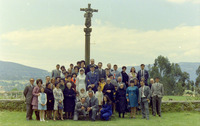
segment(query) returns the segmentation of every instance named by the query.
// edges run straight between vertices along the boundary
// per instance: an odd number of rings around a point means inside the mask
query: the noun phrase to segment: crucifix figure
[[[88,8],[81,8],[80,11],[84,11],[87,13],[84,14],[85,20],[85,25],[88,29],[91,25],[91,17],[94,15],[91,13],[95,12],[99,12],[98,11],[97,9],[93,9],[91,8],[91,4],[88,4]]]
[[[93,15],[92,13],[94,12],[98,12],[98,11],[97,9],[93,9],[91,8],[91,4],[88,4],[88,8],[81,8],[80,11],[85,11],[84,18],[85,16],[85,24],[86,28],[84,28],[85,36],[85,62],[86,68],[89,64],[90,58],[90,33],[92,32],[92,28],[90,28],[91,26],[91,19]]]

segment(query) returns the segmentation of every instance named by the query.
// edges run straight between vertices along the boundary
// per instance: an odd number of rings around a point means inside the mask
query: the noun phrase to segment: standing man
[[[107,69],[108,69],[110,73],[114,70],[112,69],[111,68],[111,63],[108,63],[107,65]]]
[[[96,92],[97,90],[99,80],[99,76],[97,72],[95,72],[95,66],[93,65],[91,65],[90,70],[90,72],[88,72],[86,78],[87,86],[86,86],[87,88],[90,84],[91,86],[93,91]]]
[[[61,71],[58,69],[60,69],[60,65],[58,63],[56,66],[56,69],[52,71],[52,78],[62,77],[61,76]]]
[[[147,83],[148,77],[149,79],[149,74],[147,70],[143,69],[145,68],[145,65],[143,64],[141,64],[141,70],[138,71],[137,77],[139,81],[139,84],[142,79],[143,76],[144,78],[145,85],[149,85]]]
[[[86,101],[86,98],[84,97],[82,97],[80,102],[77,102],[75,106],[74,115],[74,120],[77,121],[78,119],[79,114],[83,114],[84,118],[85,121],[86,119],[86,112],[88,104],[84,101]]]
[[[156,116],[156,110],[158,110],[157,114],[158,114],[160,118],[161,116],[161,106],[162,98],[164,95],[164,89],[163,84],[162,84],[158,81],[160,80],[159,77],[156,77],[155,81],[156,81],[152,86],[151,90],[152,94],[153,101],[152,99],[153,105],[153,111],[154,115],[152,116]]]
[[[102,69],[102,62],[99,62],[98,65],[98,69],[96,69],[96,71],[99,75],[99,82],[101,78],[105,78],[103,79],[106,80],[106,73],[104,69]]]
[[[148,121],[149,119],[149,104],[148,104],[150,101],[151,95],[151,91],[149,87],[150,86],[145,86],[144,83],[144,81],[141,81],[140,83],[141,87],[139,89],[139,101],[141,108],[142,112],[142,116],[143,120],[145,117]]]
[[[152,115],[154,115],[153,106],[152,97],[151,95],[150,105],[152,109]],[[150,83],[149,86],[151,90],[153,83],[154,85],[154,79],[152,77],[150,80]],[[157,113],[159,112],[157,111],[156,109]],[[156,108],[157,108],[157,107],[156,106]]]
[[[114,101],[113,96],[113,92],[114,94],[115,89],[114,85],[111,83],[111,79],[109,78],[107,78],[107,82],[103,89],[103,94],[108,96],[111,101],[113,102]]]
[[[117,81],[118,77],[122,77],[121,72],[120,72],[116,69],[118,69],[118,66],[116,64],[113,66],[114,70],[110,73],[112,74],[114,79]]]
[[[98,99],[94,96],[93,91],[89,91],[88,93],[89,99],[87,111],[89,112],[89,116],[91,120],[91,121],[95,121],[96,120],[96,116],[99,108],[98,104],[99,105]]]
[[[89,61],[92,63],[88,65],[86,69],[86,75],[89,71],[90,73],[90,67],[93,66],[94,66],[95,69],[98,69],[98,67],[99,66],[95,65],[95,61],[96,60],[92,59]]]
[[[23,93],[24,93],[26,105],[26,112],[27,110],[26,115],[26,119],[27,121],[32,120],[32,115],[33,113],[32,106],[31,102],[32,103],[33,94],[32,93],[34,86],[34,80],[32,77],[30,80],[30,84],[27,86],[25,88]]]

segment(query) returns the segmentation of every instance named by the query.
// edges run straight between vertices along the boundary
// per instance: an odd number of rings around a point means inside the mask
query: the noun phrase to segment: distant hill
[[[32,78],[30,77],[37,78],[43,78],[51,73],[48,72],[48,71],[40,69],[27,66],[16,63],[10,62],[0,61],[0,80],[26,80]]]
[[[195,63],[191,62],[181,62],[177,64],[181,65],[180,66],[182,71],[184,71],[190,74],[190,80],[193,80],[195,83],[196,77],[197,79],[196,71],[200,65],[200,62],[193,62]],[[129,73],[132,66],[127,66],[127,73]],[[137,72],[138,71],[140,70],[140,66],[134,66]],[[146,68],[144,68],[148,70],[147,65],[146,63]]]

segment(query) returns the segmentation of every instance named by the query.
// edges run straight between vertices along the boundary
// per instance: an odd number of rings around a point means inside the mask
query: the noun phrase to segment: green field
[[[196,97],[186,96],[164,96],[162,100],[163,101],[169,101],[169,99],[172,99],[172,101],[189,101],[196,100],[200,100],[200,97]]]
[[[0,126],[199,126],[200,124],[200,113],[198,112],[182,112],[168,113],[164,113],[162,114],[162,118],[150,116],[150,120],[141,119],[141,115],[137,116],[136,119],[129,119],[127,114],[124,119],[120,118],[117,117],[117,113],[114,118],[113,116],[111,120],[112,121],[97,121],[93,122],[89,121],[75,121],[71,120],[59,121],[50,121],[42,122],[34,120],[30,121],[26,121],[25,116],[25,112],[14,112],[2,111],[4,112],[0,112]],[[35,116],[32,117],[35,119]]]

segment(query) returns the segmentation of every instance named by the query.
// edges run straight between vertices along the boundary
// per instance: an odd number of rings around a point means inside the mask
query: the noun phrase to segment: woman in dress
[[[70,119],[72,119],[72,113],[74,112],[75,102],[76,96],[76,92],[72,89],[72,85],[69,81],[67,84],[67,86],[64,90],[63,92],[64,96],[64,111],[66,115],[67,120],[69,116]]]
[[[100,109],[101,115],[101,119],[104,120],[108,121],[110,117],[112,114],[112,102],[106,94],[103,98],[103,103],[101,111]]]
[[[83,88],[86,92],[86,85],[85,78],[86,80],[85,70],[82,68],[80,68],[79,73],[81,73],[77,76],[76,83],[76,92],[77,90],[80,94],[80,90]]]
[[[47,96],[45,92],[44,94],[44,89],[42,86],[40,89],[40,95],[38,97],[38,109],[40,112],[40,121],[45,121],[44,118],[45,114],[45,110],[47,110],[47,105],[46,107],[47,101]]]
[[[132,80],[130,81],[130,85],[127,89],[126,92],[126,97],[128,104],[129,105],[131,109],[130,118],[135,118],[136,111],[136,107],[138,107],[138,100],[139,102],[138,98],[139,94],[139,90],[137,86],[135,85],[134,84],[134,80]]]
[[[56,118],[58,111],[58,109],[61,116],[61,120],[63,120],[63,99],[64,99],[62,90],[60,88],[59,89],[60,85],[59,83],[55,83],[55,88],[53,89],[54,101],[54,120],[55,122]]]
[[[124,119],[124,115],[126,111],[127,106],[126,93],[126,89],[125,89],[123,84],[120,84],[120,85],[116,93],[116,99],[118,106],[119,118],[121,118],[121,113],[123,113],[123,117]]]
[[[49,83],[46,84],[45,92],[47,96],[47,119],[52,119],[52,114],[54,107],[54,101],[53,90],[51,88],[51,84]]]
[[[128,83],[130,87],[130,81],[134,79],[135,78],[137,78],[137,74],[135,68],[136,67],[132,67],[129,74],[128,73],[129,79]]]
[[[40,92],[39,91],[42,86],[42,82],[43,83],[41,79],[37,79],[36,82],[37,85],[35,86],[32,92],[33,95],[32,102],[33,107],[31,108],[35,111],[36,119],[36,120],[40,120],[38,108],[38,96],[40,96]]]

